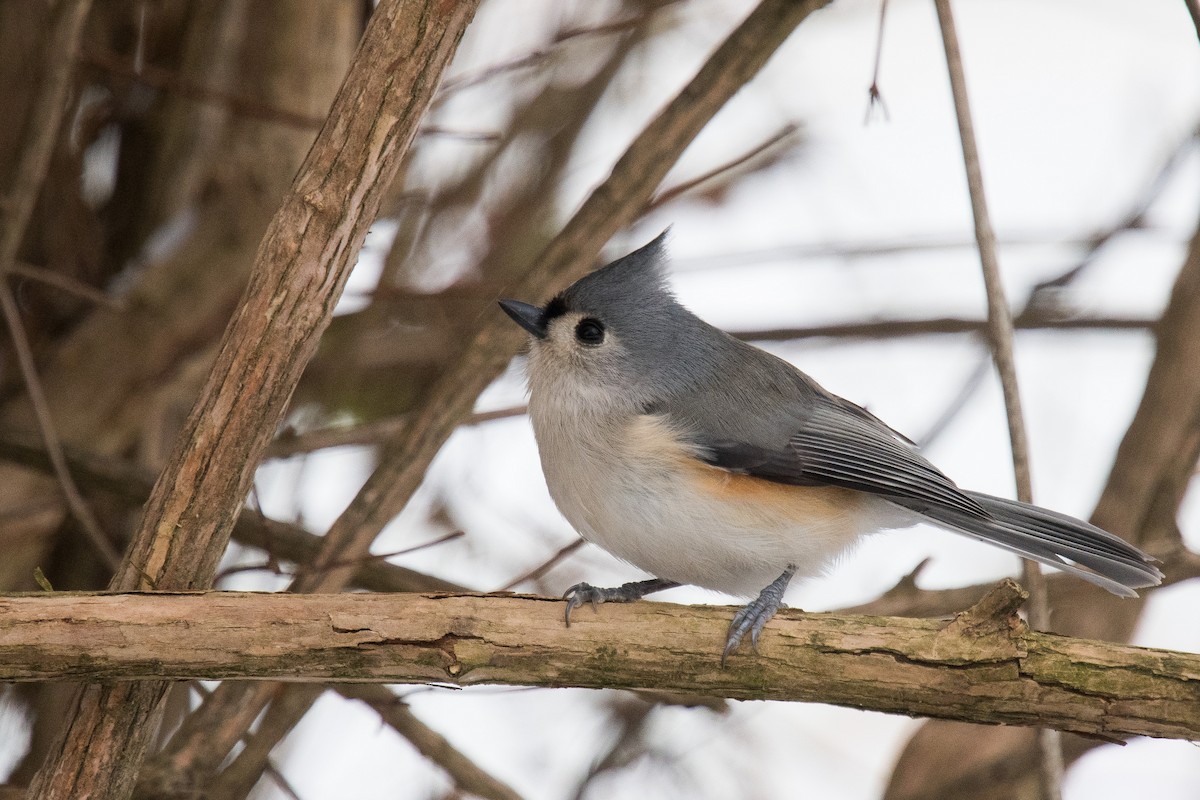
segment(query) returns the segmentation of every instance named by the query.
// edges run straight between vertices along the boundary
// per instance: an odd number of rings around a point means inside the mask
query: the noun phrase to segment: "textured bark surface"
[[[1014,614],[1024,595],[1012,582],[1005,582],[971,609],[947,621],[783,612],[766,630],[759,655],[738,654],[724,671],[720,665],[720,646],[730,609],[645,602],[579,613],[570,629],[562,624],[562,601],[509,595],[309,595],[222,593],[194,594],[32,595],[0,598],[0,680],[170,678],[429,683],[641,688],[730,698],[815,701],[894,713],[1016,725],[1042,725],[1108,738],[1138,735],[1177,738],[1200,737],[1200,656],[1029,632]]]

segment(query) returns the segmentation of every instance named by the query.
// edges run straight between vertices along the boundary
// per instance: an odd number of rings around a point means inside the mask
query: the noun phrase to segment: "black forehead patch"
[[[550,321],[567,313],[568,307],[566,302],[560,294],[548,302],[542,313],[542,326],[545,327]]]

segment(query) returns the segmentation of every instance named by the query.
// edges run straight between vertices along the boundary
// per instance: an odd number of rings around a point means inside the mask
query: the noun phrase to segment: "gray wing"
[[[833,485],[884,496],[896,503],[922,513],[930,507],[951,509],[969,516],[984,518],[989,516],[983,507],[919,454],[912,445],[866,411],[839,398],[816,395],[787,437],[781,437],[776,446],[729,438],[721,432],[706,434],[689,425],[692,440],[705,460],[715,466],[777,482],[796,485]]]

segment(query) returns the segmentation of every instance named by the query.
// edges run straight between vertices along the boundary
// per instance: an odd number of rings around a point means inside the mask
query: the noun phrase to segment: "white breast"
[[[800,576],[815,574],[863,535],[882,529],[913,524],[908,514],[889,502],[858,492],[830,487],[790,487],[731,473],[701,463],[689,449],[679,444],[662,418],[579,411],[581,405],[534,395],[530,412],[549,490],[561,512],[583,537],[654,576],[743,596],[755,595],[792,564]]]

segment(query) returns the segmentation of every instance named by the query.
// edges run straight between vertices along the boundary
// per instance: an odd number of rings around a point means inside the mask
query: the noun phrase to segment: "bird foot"
[[[764,626],[777,612],[783,605],[783,596],[788,585],[796,570],[795,566],[790,566],[778,578],[761,591],[758,597],[737,612],[731,621],[721,659],[721,667],[725,667],[728,656],[738,648],[746,634],[749,633],[752,651],[757,655],[759,637]]]
[[[627,583],[615,588],[597,588],[585,582],[578,583],[567,590],[563,595],[566,605],[564,618],[567,627],[569,627],[572,610],[589,603],[595,611],[600,604],[608,602],[631,602],[642,599],[646,594],[675,587],[680,584],[671,581],[656,579],[644,581]]]

